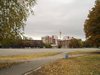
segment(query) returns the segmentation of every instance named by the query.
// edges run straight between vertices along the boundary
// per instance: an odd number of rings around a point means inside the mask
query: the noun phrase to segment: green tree
[[[69,43],[69,47],[72,48],[81,48],[82,46],[82,40],[80,39],[72,38]]]
[[[32,7],[35,3],[35,0],[0,0],[0,45],[5,46],[9,46],[13,44],[18,43],[16,42],[20,39],[22,39],[23,29],[24,31],[25,21],[26,21],[28,16],[30,13],[31,11],[32,13]]]
[[[89,44],[95,47],[100,47],[100,0],[96,0],[95,5],[90,12],[86,21],[85,20],[84,29],[86,37],[86,42],[87,40]]]
[[[44,44],[45,48],[52,48],[51,44]]]

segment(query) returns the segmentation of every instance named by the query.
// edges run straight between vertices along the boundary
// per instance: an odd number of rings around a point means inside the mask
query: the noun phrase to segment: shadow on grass
[[[88,54],[100,54],[100,51],[96,51],[95,52],[91,52]]]

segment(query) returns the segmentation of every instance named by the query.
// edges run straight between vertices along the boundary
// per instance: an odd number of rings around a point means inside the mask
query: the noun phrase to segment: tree
[[[31,11],[32,13],[32,8],[30,8],[34,5],[35,1],[36,0],[0,0],[0,45],[5,46],[7,46],[17,43],[18,40],[21,39],[22,39],[23,29],[24,31],[25,21],[26,21],[28,16],[30,13]]]
[[[80,39],[72,38],[69,43],[69,47],[72,48],[81,48],[82,46],[82,40]]]
[[[86,37],[86,42],[87,40],[89,44],[95,47],[100,47],[100,0],[96,0],[95,5],[90,12],[86,21],[85,20],[84,29]]]
[[[44,44],[45,48],[52,48],[51,44]]]

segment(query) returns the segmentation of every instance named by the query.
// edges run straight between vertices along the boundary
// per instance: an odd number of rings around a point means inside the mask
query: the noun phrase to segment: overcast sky
[[[34,15],[30,15],[28,18],[27,23],[26,21],[25,34],[26,35],[29,37],[32,37],[34,39],[41,39],[42,36],[51,35],[56,35],[60,36],[59,35],[60,30],[62,32],[62,36],[70,36],[79,38],[84,39],[85,37],[83,29],[84,24],[85,20],[86,19],[90,9],[94,6],[94,4],[95,0],[37,0],[37,3],[33,9],[34,9]]]

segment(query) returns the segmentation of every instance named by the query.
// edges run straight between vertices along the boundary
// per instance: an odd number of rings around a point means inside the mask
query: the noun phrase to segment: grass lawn
[[[35,58],[39,58],[39,57],[47,57],[47,56],[52,56],[60,53],[59,52],[42,52],[42,53],[27,54],[27,55],[0,56],[0,69],[2,69],[2,68],[8,68],[16,64],[20,63],[20,62],[15,62],[15,61],[18,61],[18,60],[20,61],[20,60],[30,60]],[[12,61],[12,62],[9,62],[9,61]],[[3,62],[2,61],[3,61]],[[14,61],[14,62],[13,62]]]
[[[100,75],[100,52],[96,52],[98,51],[94,52],[86,52],[84,53],[83,51],[84,55],[85,53],[88,54],[84,56],[71,58],[65,59],[60,60],[54,63],[49,64],[44,66],[40,69],[36,71],[35,71],[29,75]],[[70,55],[75,54],[80,54],[81,53],[82,55],[82,52],[72,52],[73,53],[69,53],[69,55],[72,54]]]
[[[66,53],[69,55],[73,55],[82,54],[86,54],[84,55],[89,54],[89,55],[92,54],[100,54],[100,51],[96,50],[97,51],[78,51]]]
[[[12,62],[8,63],[6,62],[4,63],[0,63],[0,69],[7,68],[8,68],[14,65],[21,64],[16,62]]]
[[[24,55],[18,55],[6,56],[0,56],[0,61],[7,61],[20,60],[27,60],[35,58],[44,57],[51,56],[61,53],[59,52],[43,52],[41,53],[36,53]]]

